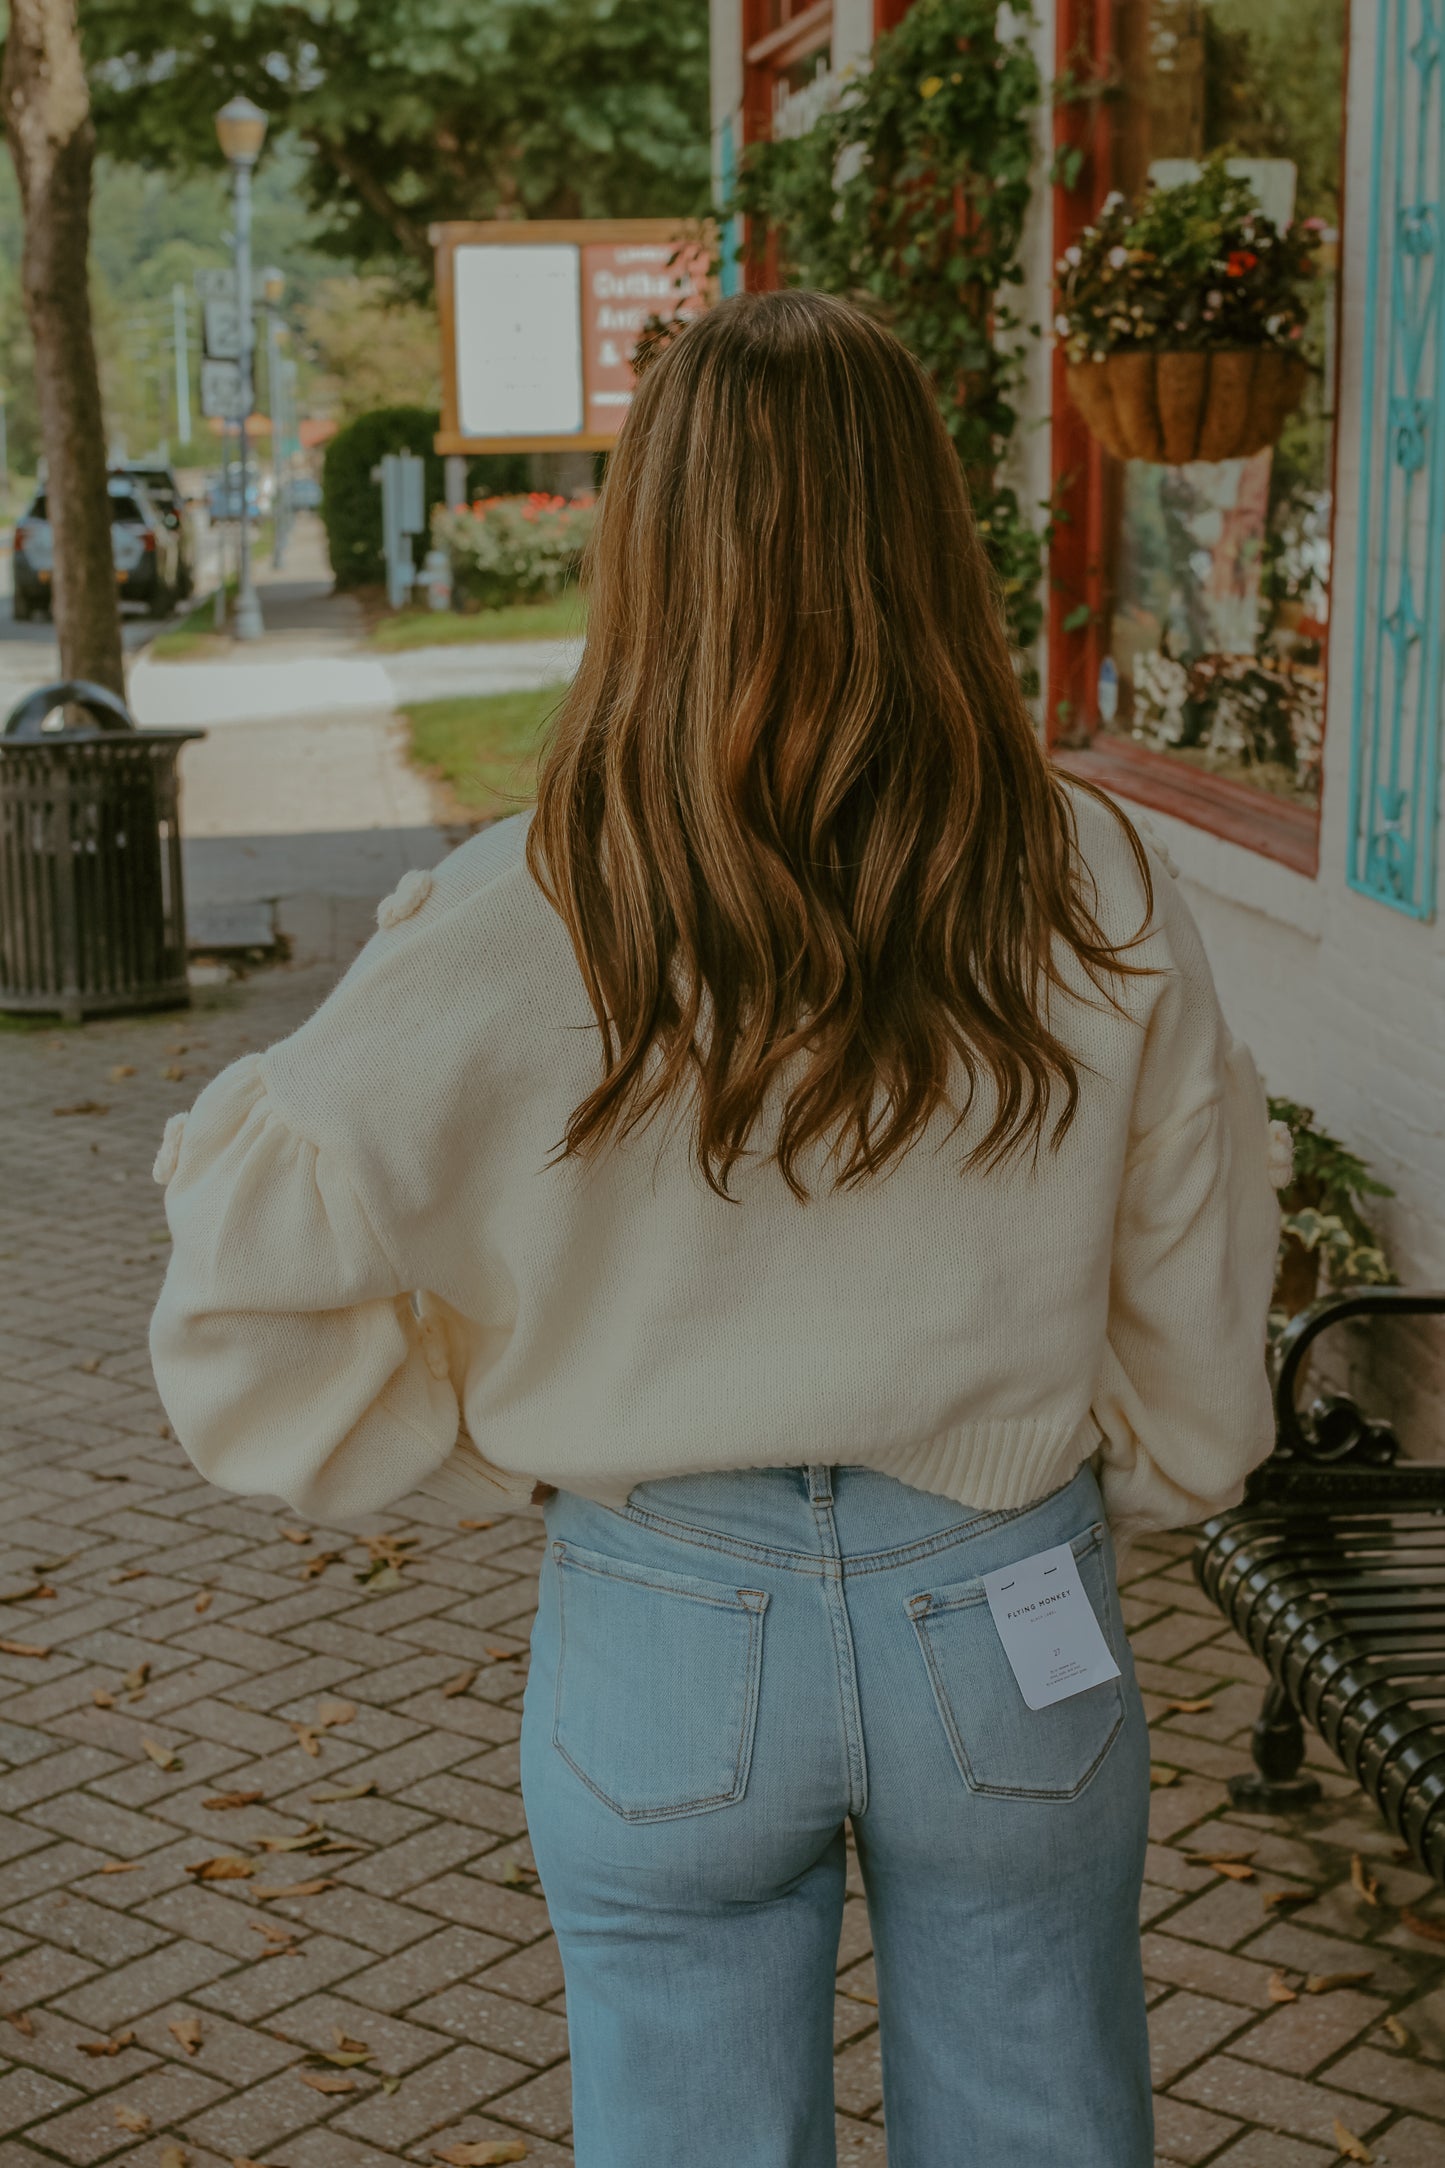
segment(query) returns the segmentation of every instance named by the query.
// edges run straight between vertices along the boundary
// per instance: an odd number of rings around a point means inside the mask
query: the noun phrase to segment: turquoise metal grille
[[[1445,515],[1445,273],[1441,258],[1445,137],[1441,0],[1378,0],[1367,266],[1350,791],[1349,886],[1419,920],[1434,916],[1440,767],[1442,559]]]

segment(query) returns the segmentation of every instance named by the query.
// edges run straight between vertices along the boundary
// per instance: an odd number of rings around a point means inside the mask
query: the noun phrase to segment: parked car
[[[136,479],[142,484],[168,526],[176,532],[179,544],[180,568],[177,596],[183,600],[194,590],[194,544],[186,496],[173,469],[164,463],[126,461],[112,468],[112,474]]]
[[[210,476],[207,483],[207,500],[209,516],[213,523],[240,519],[241,491],[238,471],[233,468],[224,473]],[[247,518],[254,520],[259,517],[262,506],[259,479],[254,472],[248,478],[246,493]]]
[[[168,524],[141,481],[129,473],[109,477],[112,546],[117,580],[122,599],[143,602],[155,618],[167,615],[180,593],[181,565],[178,529]],[[46,492],[39,489],[15,529],[12,615],[19,622],[50,611],[54,553]]]

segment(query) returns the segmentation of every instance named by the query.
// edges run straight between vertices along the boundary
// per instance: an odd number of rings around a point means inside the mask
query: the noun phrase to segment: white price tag
[[[1036,1710],[1120,1675],[1080,1577],[1071,1545],[1065,1543],[982,1576],[983,1585],[995,1625],[1027,1707]]]

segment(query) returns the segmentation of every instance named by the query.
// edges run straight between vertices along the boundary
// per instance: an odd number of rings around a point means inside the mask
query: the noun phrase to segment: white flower
[[[1267,1157],[1269,1178],[1276,1191],[1282,1190],[1288,1186],[1293,1176],[1293,1136],[1288,1124],[1280,1120],[1269,1122]]]
[[[1123,246],[1117,246],[1109,251],[1107,259],[1110,266],[1117,269],[1125,266],[1128,261],[1128,252]]]
[[[1218,291],[1212,291],[1205,297],[1210,308],[1215,309],[1222,305],[1223,299],[1222,293]]]
[[[1122,192],[1115,190],[1107,194],[1101,210],[1106,213],[1124,200]]]
[[[1059,336],[1066,337],[1070,329],[1070,321],[1066,314],[1059,313],[1054,320],[1054,329]]]
[[[152,1169],[154,1181],[163,1186],[169,1183],[176,1171],[187,1114],[183,1111],[171,1115],[165,1125],[161,1142]]]
[[[1076,266],[1082,261],[1082,251],[1078,245],[1072,245],[1064,251],[1063,261],[1072,266]]]
[[[431,872],[417,867],[408,871],[402,878],[396,889],[377,906],[376,919],[378,927],[389,930],[419,910],[431,893],[433,882]]]

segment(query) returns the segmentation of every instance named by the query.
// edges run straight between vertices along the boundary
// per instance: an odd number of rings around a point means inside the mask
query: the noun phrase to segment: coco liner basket
[[[1303,358],[1276,346],[1237,350],[1117,352],[1100,360],[1068,364],[1069,392],[1089,429],[1113,456],[1171,466],[1249,456],[1276,442],[1287,418],[1301,401],[1308,370]]]

